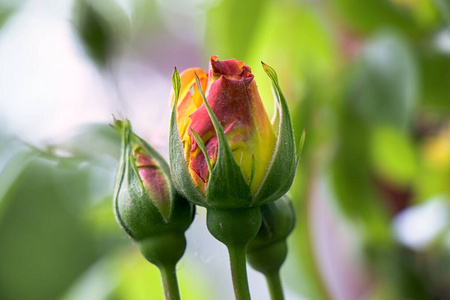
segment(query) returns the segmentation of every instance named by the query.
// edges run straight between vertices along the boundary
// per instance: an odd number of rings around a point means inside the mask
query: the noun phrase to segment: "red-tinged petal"
[[[207,182],[209,171],[207,163],[197,144],[192,145],[191,160],[191,170],[195,172],[200,179],[205,183]],[[218,141],[217,136],[213,136],[206,142],[205,147],[211,164],[214,165],[216,161],[217,157],[218,145]],[[229,132],[233,126],[237,122],[233,122],[225,131],[225,133]]]
[[[247,74],[252,71],[249,66],[245,66],[243,62],[235,60],[235,59],[220,61],[217,60],[217,56],[212,56],[210,60],[209,70],[208,75],[210,80],[209,84],[216,80],[222,76],[233,77],[236,79],[245,78]]]
[[[209,172],[207,163],[203,154],[197,146],[196,150],[191,152],[191,169],[206,183],[208,178]],[[216,158],[217,154],[217,147],[218,143],[217,138],[215,136],[209,139],[205,145],[206,150],[210,159]]]
[[[186,159],[188,159],[190,150],[191,138],[188,134],[188,127],[190,122],[189,115],[201,106],[203,102],[200,94],[196,85],[195,73],[199,77],[203,90],[205,90],[207,85],[207,75],[201,68],[191,68],[182,72],[180,76],[181,81],[181,85],[177,109],[177,123],[180,136],[182,141]],[[171,99],[171,105],[173,105],[174,98],[174,94],[172,90]]]
[[[168,194],[168,185],[166,179],[157,165],[152,159],[145,155],[139,152],[139,148],[133,149],[133,154],[135,159],[138,170],[139,175],[146,190],[150,198],[159,207],[166,205],[170,198]]]
[[[236,60],[218,61],[212,56],[210,66],[210,80],[206,98],[211,108],[226,132],[230,147],[238,164],[246,180],[250,183],[252,171],[252,159],[256,159],[256,168],[251,188],[255,192],[263,178],[273,153],[276,141],[275,133],[261,101],[249,67]],[[207,149],[208,156],[213,160],[217,155],[217,141],[214,128],[205,106],[203,105],[190,115],[191,122],[188,127],[200,135]],[[198,148],[195,140],[191,135],[190,156],[190,168],[206,183],[209,172],[205,158]]]

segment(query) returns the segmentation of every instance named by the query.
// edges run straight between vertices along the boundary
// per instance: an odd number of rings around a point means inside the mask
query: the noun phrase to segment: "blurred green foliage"
[[[91,264],[102,254],[95,245],[97,241],[84,227],[82,220],[77,216],[87,199],[86,182],[87,178],[81,169],[78,174],[60,168],[53,162],[46,159],[38,158],[28,165],[2,200],[8,202],[5,206],[0,227],[0,237],[4,245],[9,245],[0,249],[1,279],[2,299],[50,299],[60,294]]]
[[[13,15],[15,11],[19,9],[23,2],[23,0],[12,1],[6,0],[0,0],[0,30],[2,27],[6,22],[9,18],[9,17]]]
[[[194,48],[205,63],[210,55],[218,55],[219,59],[236,58],[251,66],[263,100],[269,112],[273,104],[269,82],[260,66],[261,60],[276,69],[282,89],[290,105],[297,139],[305,127],[307,136],[297,176],[291,192],[297,213],[297,226],[290,241],[290,251],[283,279],[288,287],[308,299],[335,299],[334,291],[324,273],[315,241],[313,221],[328,217],[313,212],[318,188],[325,189],[334,215],[352,235],[353,252],[370,281],[365,299],[450,299],[450,229],[443,232],[428,245],[418,248],[402,243],[392,226],[398,216],[436,196],[442,196],[448,202],[450,198],[450,50],[449,42],[450,6],[447,0],[376,0],[298,1],[294,0],[234,1],[198,2],[198,13],[189,20],[196,21],[204,41]],[[163,299],[157,269],[151,268],[119,230],[112,213],[111,196],[119,149],[119,137],[107,126],[97,125],[84,128],[76,135],[43,151],[3,134],[0,138],[0,299]],[[73,7],[73,24],[83,48],[95,64],[105,71],[124,52],[147,39],[154,54],[162,35],[168,34],[167,23],[176,24],[162,15],[161,1],[129,1],[129,12],[115,1],[76,0]],[[208,278],[200,269],[180,271],[180,282],[183,299],[210,299],[214,292],[206,289],[193,277]],[[0,27],[17,10],[0,4]],[[189,4],[172,0],[182,13]],[[172,35],[167,35],[173,48],[181,42]],[[346,289],[355,288],[349,278]]]
[[[98,66],[106,68],[108,64],[114,57],[120,49],[120,46],[124,44],[129,38],[130,34],[130,26],[129,21],[124,12],[115,1],[104,1],[76,0],[74,7],[74,24],[83,45],[87,53]]]

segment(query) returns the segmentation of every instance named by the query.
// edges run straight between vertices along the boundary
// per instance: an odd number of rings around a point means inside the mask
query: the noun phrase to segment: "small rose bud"
[[[286,239],[293,229],[295,224],[295,211],[293,206],[288,197],[284,196],[278,200],[271,202],[261,206],[262,222],[261,228],[255,238],[248,243],[247,252],[247,258],[250,265],[256,270],[265,274],[276,272],[280,269],[287,255],[287,246]]]
[[[132,132],[129,120],[120,121],[115,119],[115,128],[122,134],[122,154],[116,184],[114,199],[114,206],[117,222],[132,239],[138,243],[144,256],[151,262],[157,265],[169,263],[176,263],[183,255],[186,245],[184,233],[193,221],[194,211],[194,206],[180,195],[174,187],[170,175],[169,167],[161,155],[143,140]]]

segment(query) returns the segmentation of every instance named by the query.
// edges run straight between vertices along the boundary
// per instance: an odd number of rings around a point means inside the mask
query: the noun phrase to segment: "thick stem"
[[[233,209],[217,209],[209,208],[207,216],[207,225],[208,229],[213,236],[227,246],[229,252],[231,269],[234,289],[236,300],[251,300],[250,296],[247,277],[246,264],[246,248],[250,240],[254,238],[261,226],[262,218],[259,207],[253,208]]]
[[[278,271],[267,273],[265,275],[269,290],[270,296],[271,296],[271,300],[284,300],[284,295],[281,282],[280,275]]]
[[[235,246],[228,246],[228,248],[230,259],[230,264],[235,297],[236,300],[251,300],[249,289],[246,266],[246,245],[237,245]]]
[[[161,274],[162,281],[164,290],[165,299],[168,300],[180,300],[180,296],[177,278],[176,272],[175,265],[165,265],[159,267]]]

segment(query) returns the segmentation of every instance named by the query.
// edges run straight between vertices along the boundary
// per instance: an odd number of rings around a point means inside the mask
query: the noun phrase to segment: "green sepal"
[[[256,161],[253,154],[252,153],[252,158],[251,171],[251,175],[250,180],[248,185],[250,188],[253,182],[256,170]]]
[[[174,71],[172,77],[172,83],[175,96],[175,101],[178,101],[181,88],[181,79],[178,72],[177,68],[175,66]]]
[[[260,205],[277,199],[284,195],[290,188],[294,179],[297,167],[296,150],[293,128],[288,106],[280,88],[276,72],[268,65],[262,63],[263,68],[266,73],[272,82],[274,95],[278,103],[279,121],[278,136],[273,157],[263,180],[255,195],[254,205]]]
[[[122,145],[121,156],[115,184],[114,192],[113,197],[113,207],[114,213],[116,220],[123,231],[131,237],[134,237],[133,233],[128,227],[122,217],[119,209],[120,203],[119,194],[124,190],[124,184],[127,180],[125,178],[126,173],[126,168],[127,154],[131,150],[128,142],[129,134],[129,126],[123,127],[123,122],[129,122],[126,120],[122,122],[118,120],[113,116],[114,120],[114,124],[113,128],[117,131],[122,134]]]
[[[296,158],[297,164],[298,164],[301,158],[302,151],[303,149],[306,136],[306,132],[304,128],[302,132],[302,133],[297,150]]]
[[[228,208],[242,208],[252,206],[253,197],[250,188],[245,179],[239,166],[235,160],[226,138],[224,130],[208,103],[201,87],[200,80],[195,73],[197,86],[214,127],[218,141],[218,152],[216,161],[214,165],[210,179],[207,185],[206,198],[208,207],[227,209]]]
[[[170,170],[174,184],[179,193],[180,193],[191,202],[201,206],[206,206],[206,197],[202,192],[195,184],[191,178],[191,174],[189,172],[187,163],[184,156],[184,152],[181,139],[180,137],[176,119],[176,109],[179,99],[179,95],[181,87],[181,80],[177,69],[175,68],[172,78],[173,87],[175,96],[171,115],[169,137],[169,154]]]

